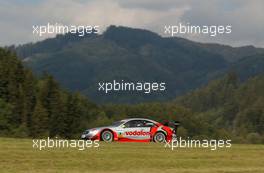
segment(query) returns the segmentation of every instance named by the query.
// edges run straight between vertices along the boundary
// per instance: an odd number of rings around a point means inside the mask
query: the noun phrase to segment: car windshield
[[[118,121],[114,122],[111,126],[115,126],[115,127],[119,126],[125,122],[123,121]]]
[[[86,130],[82,133],[84,134],[88,134],[89,132],[89,130]]]

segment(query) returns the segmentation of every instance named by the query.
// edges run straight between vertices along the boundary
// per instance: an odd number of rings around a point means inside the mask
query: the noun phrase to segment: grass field
[[[250,173],[264,173],[264,145],[233,145],[228,149],[219,149],[215,151],[208,149],[178,149],[172,150],[165,148],[163,144],[147,143],[100,143],[100,147],[96,149],[94,148],[81,151],[77,149],[71,149],[67,148],[61,149],[46,149],[41,151],[37,149],[32,149],[32,140],[26,139],[20,139],[0,138],[0,173],[11,172],[17,173],[22,172],[32,173],[38,172],[51,173],[55,172],[74,173],[84,172],[101,173],[106,172],[117,173],[121,172],[138,173],[170,172],[179,173],[210,173],[214,172],[221,173]]]

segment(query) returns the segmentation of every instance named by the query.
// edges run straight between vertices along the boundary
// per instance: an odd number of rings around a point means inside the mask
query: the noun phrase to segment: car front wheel
[[[157,132],[154,136],[153,138],[154,142],[161,143],[165,142],[166,138],[165,134],[161,132]]]
[[[110,142],[113,141],[113,135],[111,131],[107,130],[105,132],[104,130],[102,134],[101,135],[101,139],[106,142]]]

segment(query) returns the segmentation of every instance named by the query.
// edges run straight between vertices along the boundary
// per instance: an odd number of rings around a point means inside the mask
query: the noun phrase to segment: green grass
[[[210,173],[214,172],[221,173],[264,173],[264,145],[233,145],[228,149],[219,149],[215,151],[208,149],[189,148],[172,150],[165,148],[163,144],[147,143],[100,143],[100,147],[96,149],[92,148],[81,151],[77,149],[71,149],[67,148],[61,149],[45,149],[41,151],[37,149],[32,148],[32,140],[28,139],[20,139],[0,138],[0,173],[11,172],[18,173],[23,172],[32,173],[39,172],[52,173],[56,172],[61,173],[81,173],[85,172],[100,173],[106,172],[117,173],[121,172],[138,173],[144,172],[149,173],[160,172],[164,173],[168,172],[185,173]]]

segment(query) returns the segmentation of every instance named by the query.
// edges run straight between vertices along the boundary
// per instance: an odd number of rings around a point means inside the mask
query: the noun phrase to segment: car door
[[[123,130],[124,128],[124,132],[123,134],[124,138],[128,139],[129,140],[149,140],[150,138],[150,127],[145,125],[143,120],[131,120],[124,124]]]

